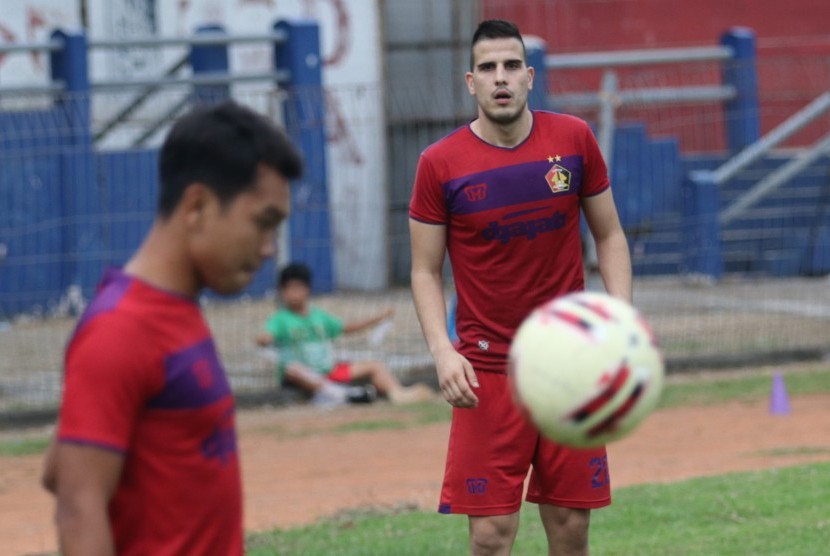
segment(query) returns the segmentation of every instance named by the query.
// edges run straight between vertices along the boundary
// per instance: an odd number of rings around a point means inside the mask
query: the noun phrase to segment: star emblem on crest
[[[547,159],[548,163],[561,162],[562,157],[557,154],[553,156],[548,155]]]

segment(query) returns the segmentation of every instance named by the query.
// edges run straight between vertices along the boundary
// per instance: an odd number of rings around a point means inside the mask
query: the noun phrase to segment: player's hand
[[[452,406],[462,408],[472,408],[478,406],[478,398],[475,394],[473,389],[479,386],[475,371],[467,359],[453,349],[449,349],[435,356],[439,386],[445,398]]]

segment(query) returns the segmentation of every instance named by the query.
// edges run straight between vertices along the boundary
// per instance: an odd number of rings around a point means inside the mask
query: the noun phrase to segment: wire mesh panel
[[[799,357],[820,357],[830,336],[830,298],[826,295],[828,267],[828,159],[823,156],[723,228],[718,242],[723,254],[725,278],[715,283],[692,281],[684,269],[686,244],[694,232],[683,219],[683,184],[692,169],[715,168],[728,158],[722,150],[693,151],[683,137],[708,145],[713,123],[724,117],[716,105],[705,108],[663,105],[619,109],[611,165],[614,190],[630,243],[635,270],[635,301],[653,324],[671,368]],[[327,197],[318,197],[313,182],[298,183],[294,189],[295,212],[306,216],[281,230],[278,260],[266,264],[247,293],[230,300],[207,294],[202,301],[237,393],[275,389],[275,362],[253,342],[276,303],[274,285],[277,269],[308,247],[331,254],[334,288],[319,292],[313,302],[347,320],[370,317],[393,305],[397,310],[385,334],[364,333],[339,339],[334,347],[346,359],[380,359],[402,377],[430,370],[431,360],[423,341],[407,285],[409,244],[407,206],[418,155],[430,143],[467,121],[475,109],[471,99],[458,107],[453,92],[427,87],[375,88],[360,86],[305,93],[294,106],[316,94],[324,97],[325,115],[302,123],[323,131],[305,153],[307,165],[326,164]],[[57,405],[64,345],[103,268],[126,262],[155,218],[157,148],[85,146],[72,138],[80,134],[95,135],[95,126],[77,130],[73,104],[61,105],[50,102],[47,109],[6,111],[0,114],[0,341],[0,411],[20,411]],[[722,208],[802,151],[791,147],[772,152],[735,175],[718,191]],[[275,91],[237,99],[261,109],[290,129],[297,119],[282,110],[291,93]],[[620,89],[654,88],[681,78],[649,71],[621,79]],[[161,137],[172,120],[135,114],[130,125],[156,127]],[[368,142],[382,118],[388,134]],[[810,124],[826,134],[827,119],[821,118]],[[158,99],[159,107],[179,97],[173,92]],[[775,110],[762,98],[762,117]],[[596,110],[577,113],[595,123]],[[590,287],[601,288],[598,277],[590,274]],[[453,294],[448,272],[447,299]],[[712,77],[710,69],[700,69],[701,76]],[[327,225],[328,236],[316,233]]]
[[[601,99],[614,101],[607,156],[615,198],[629,243],[634,267],[634,301],[654,330],[671,371],[775,364],[786,361],[826,358],[830,349],[830,155],[823,149],[804,168],[747,202],[749,192],[816,147],[830,132],[830,114],[823,115],[712,189],[714,212],[703,216],[718,229],[707,246],[696,222],[688,218],[694,171],[712,171],[730,160],[728,130],[735,121],[722,100],[678,100],[681,88],[722,86],[721,63],[710,60],[618,70],[614,94],[601,91],[606,70],[553,70],[547,73],[552,109],[579,115],[601,134]],[[386,1],[389,51],[384,83],[281,89],[273,86],[201,88],[249,105],[286,128],[302,147],[308,173],[292,186],[293,217],[280,229],[276,259],[265,263],[246,292],[229,298],[205,292],[199,300],[236,394],[274,401],[278,384],[274,351],[258,347],[255,339],[280,302],[275,286],[279,269],[294,259],[308,263],[316,277],[313,304],[348,321],[361,321],[394,307],[394,315],[379,327],[335,339],[335,356],[343,360],[379,360],[404,381],[434,378],[434,365],[423,339],[409,288],[408,204],[418,158],[425,147],[475,118],[476,105],[463,86],[474,5],[494,15],[533,22],[537,33],[549,30],[585,47],[603,47],[601,25],[617,24],[607,13],[633,3],[611,0],[578,3],[526,0]],[[193,106],[192,83],[160,90],[150,86],[98,89],[91,98],[45,92],[25,95],[3,92],[0,101],[0,427],[6,416],[55,411],[59,402],[64,348],[105,267],[123,265],[142,241],[156,214],[158,148],[174,119]],[[781,56],[757,60],[761,132],[778,125],[830,87],[830,66],[823,57]],[[437,545],[430,530],[407,528],[388,516],[381,528],[393,547],[416,552],[409,541],[421,534],[430,547],[450,545],[445,537]],[[718,280],[695,273],[690,264],[691,247],[718,251],[723,273]],[[267,435],[307,435],[308,419]],[[588,288],[603,289],[596,268],[586,268]],[[349,513],[330,530],[355,530]],[[445,265],[446,299],[454,294],[450,265]],[[356,424],[326,430],[326,435],[376,425]],[[255,541],[265,551],[281,550],[268,538]],[[370,542],[354,551],[372,554],[384,552]],[[463,525],[453,532],[463,538],[452,546],[467,546]],[[377,503],[376,487],[360,500]],[[595,23],[574,15],[587,8]],[[415,414],[404,421],[435,422]],[[586,103],[577,99],[586,93],[598,98]]]

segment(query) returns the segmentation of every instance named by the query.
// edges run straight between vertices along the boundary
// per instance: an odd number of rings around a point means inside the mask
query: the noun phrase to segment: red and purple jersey
[[[81,319],[68,346],[65,361],[64,390],[58,429],[58,442],[95,446],[124,455],[122,476],[110,505],[110,518],[118,554],[189,554],[238,555],[243,553],[241,481],[235,431],[235,402],[220,362],[210,332],[195,301],[149,285],[118,270],[108,270],[96,296]]]
[[[534,110],[532,130],[526,140],[512,148],[498,147],[485,142],[465,126],[427,148],[419,160],[409,213],[414,221],[447,226],[447,248],[452,266],[458,299],[456,321],[460,352],[467,357],[476,369],[503,372],[510,342],[517,327],[534,307],[557,296],[584,288],[579,218],[581,198],[600,194],[610,186],[606,167],[593,134],[585,122],[575,117]]]

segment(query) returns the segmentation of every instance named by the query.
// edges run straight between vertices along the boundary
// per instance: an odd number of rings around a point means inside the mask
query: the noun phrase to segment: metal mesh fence
[[[77,129],[76,104],[54,105],[50,98],[10,101],[0,118],[0,413],[56,407],[60,390],[63,347],[103,267],[124,264],[153,220],[156,186],[155,149],[170,120],[158,122],[165,109],[138,113],[126,125],[120,145],[114,135],[91,148],[73,139],[79,134],[94,136],[101,123],[94,117],[92,129]],[[823,203],[830,199],[826,158],[819,161],[746,216],[741,227],[725,231],[722,243],[729,272],[719,283],[692,283],[681,272],[680,184],[688,170],[702,165],[715,166],[725,158],[715,148],[722,139],[723,109],[715,104],[704,106],[671,105],[620,109],[617,120],[621,130],[642,125],[642,137],[635,139],[621,132],[614,145],[621,153],[638,141],[676,140],[677,148],[648,151],[646,168],[624,155],[613,159],[614,182],[660,172],[660,180],[647,191],[667,209],[650,213],[649,227],[628,228],[637,275],[634,299],[652,323],[672,368],[742,361],[772,361],[780,357],[819,357],[826,351],[830,330],[830,298],[824,272],[806,274],[792,260],[816,255],[804,249],[802,238],[823,238],[828,225]],[[407,285],[408,261],[407,201],[418,155],[428,144],[469,119],[475,111],[472,100],[459,108],[456,87],[464,91],[460,75],[456,84],[388,90],[368,87],[343,88],[326,92],[326,123],[328,194],[324,206],[308,183],[295,189],[295,208],[307,216],[281,232],[278,260],[264,268],[248,293],[230,300],[205,294],[203,306],[237,393],[275,389],[274,364],[253,340],[275,305],[273,284],[276,270],[309,241],[331,255],[334,288],[317,296],[314,302],[348,320],[371,316],[390,304],[397,307],[392,327],[380,342],[371,333],[340,339],[336,345],[342,358],[381,358],[403,378],[428,369],[431,361],[422,338]],[[623,75],[620,88],[650,87],[717,78],[711,65],[696,67],[649,69]],[[286,93],[268,90],[236,96],[281,122]],[[792,155],[792,151],[777,151],[734,178],[739,187],[748,187]],[[795,95],[783,92],[762,101],[763,119],[781,121],[776,97],[791,99]],[[153,126],[159,129],[143,149],[128,145],[136,130]],[[597,89],[596,76],[584,75],[568,87]],[[174,91],[153,101],[156,107],[175,105],[182,97]],[[814,122],[813,137],[828,131],[827,118]],[[577,114],[595,124],[597,113],[581,109]],[[327,224],[331,234],[307,236]],[[318,147],[308,163],[320,164]],[[601,287],[594,275],[590,287]]]

